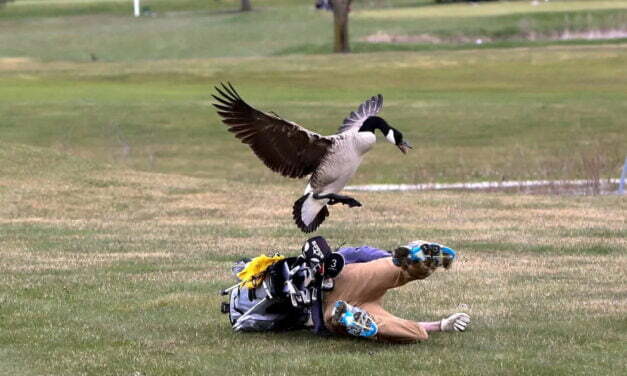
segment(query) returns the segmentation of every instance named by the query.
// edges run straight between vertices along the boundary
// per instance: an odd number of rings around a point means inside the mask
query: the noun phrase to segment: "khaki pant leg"
[[[375,303],[380,301],[388,289],[401,286],[413,280],[426,278],[433,271],[421,263],[417,263],[405,268],[394,265],[391,258],[382,258],[371,262],[351,264],[347,265],[335,280],[335,285],[332,291],[325,293],[323,303],[324,318],[325,324],[329,330],[334,331],[332,320],[332,311],[336,301],[342,300],[350,304],[361,308],[369,303]]]
[[[406,320],[395,316],[385,310],[382,306],[377,303],[370,303],[360,307],[371,315],[378,326],[378,332],[375,339],[392,342],[413,342],[421,340],[426,340],[429,334],[416,322],[410,320]]]

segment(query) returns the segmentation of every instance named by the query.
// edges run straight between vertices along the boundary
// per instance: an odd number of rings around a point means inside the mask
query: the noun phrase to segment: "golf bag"
[[[242,282],[222,291],[222,295],[229,296],[228,302],[223,302],[221,308],[222,312],[229,315],[229,319],[234,331],[264,331],[296,329],[304,327],[309,320],[313,309],[319,309],[322,296],[322,289],[332,289],[332,278],[339,274],[344,264],[344,259],[340,254],[332,253],[325,239],[321,237],[314,237],[304,243],[301,256],[285,258],[272,264],[262,273],[263,280],[258,286],[254,287],[247,286]],[[234,267],[234,271],[243,269],[252,260],[242,260]]]

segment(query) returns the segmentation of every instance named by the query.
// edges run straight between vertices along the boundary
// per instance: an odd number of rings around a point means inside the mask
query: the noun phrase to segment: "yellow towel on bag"
[[[248,288],[255,288],[259,286],[264,279],[266,270],[275,263],[284,259],[285,257],[277,254],[277,255],[270,257],[263,255],[253,258],[242,271],[237,274],[237,277],[241,280],[243,285]]]

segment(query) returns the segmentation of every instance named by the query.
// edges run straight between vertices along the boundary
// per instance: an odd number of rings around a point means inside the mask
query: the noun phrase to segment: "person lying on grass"
[[[439,267],[449,269],[457,256],[454,250],[436,243],[421,241],[415,241],[390,252],[369,246],[341,248],[333,253],[323,237],[314,237],[305,242],[301,256],[288,258],[278,255],[271,257],[263,255],[251,260],[242,260],[233,268],[241,282],[223,291],[222,295],[230,295],[229,303],[223,303],[222,312],[228,314],[234,331],[259,331],[310,328],[317,334],[333,334],[346,335],[382,341],[402,343],[426,340],[430,331],[464,332],[470,323],[470,317],[465,313],[457,313],[435,322],[417,322],[396,317],[382,308],[382,300],[387,291],[412,281],[427,278]]]
[[[382,306],[383,297],[388,290],[402,286],[411,281],[425,279],[440,267],[449,269],[456,257],[455,251],[439,244],[419,240],[398,248],[392,253],[371,247],[343,248],[338,251],[344,257],[346,264],[342,271],[334,280],[334,288],[324,294],[323,307],[325,328],[334,333],[362,337],[391,342],[411,342],[428,339],[428,332],[451,331],[464,332],[471,322],[467,313],[456,313],[439,321],[431,322],[418,322],[397,317],[385,310]]]

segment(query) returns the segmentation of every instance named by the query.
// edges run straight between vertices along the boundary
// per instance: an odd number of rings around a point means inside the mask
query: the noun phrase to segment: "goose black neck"
[[[372,116],[367,119],[363,123],[359,130],[360,132],[364,131],[368,131],[374,133],[375,129],[379,129],[384,135],[388,133],[390,127],[385,120],[377,116]]]

